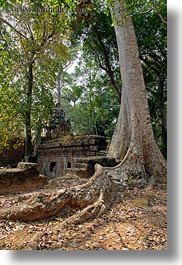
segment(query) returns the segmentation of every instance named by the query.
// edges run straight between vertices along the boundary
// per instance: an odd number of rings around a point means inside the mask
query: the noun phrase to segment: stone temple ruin
[[[116,164],[115,160],[107,158],[106,153],[106,145],[107,145],[105,137],[97,135],[72,135],[70,132],[71,126],[70,121],[65,119],[65,112],[57,105],[54,110],[52,118],[46,129],[46,135],[42,139],[37,149],[37,163],[21,162],[20,158],[18,155],[19,160],[16,168],[8,168],[0,167],[0,195],[15,193],[39,189],[48,184],[49,180],[66,175],[70,174],[70,177],[74,175],[81,180],[80,178],[89,178],[95,173],[95,164],[97,163],[103,166],[115,166]],[[8,160],[9,164],[14,167],[15,160]],[[2,157],[8,159],[3,152]],[[13,152],[12,156],[16,156]],[[8,155],[10,151],[6,154]],[[22,153],[18,152],[22,155]]]
[[[54,108],[52,118],[49,124],[46,129],[47,130],[46,135],[46,139],[44,140],[56,139],[66,135],[68,135],[70,134],[71,124],[69,118],[67,121],[65,118],[65,111],[61,109],[59,104],[56,104],[56,107]]]
[[[0,168],[0,195],[16,193],[16,194],[21,192],[33,190],[41,188],[47,184],[48,184],[48,179],[46,176],[40,175],[38,171],[37,172],[37,167],[36,163],[33,163],[19,162],[16,168]]]
[[[52,118],[50,123],[46,129],[47,130],[46,135],[42,140],[38,148],[37,153],[37,168],[40,174],[48,176],[49,178],[53,178],[62,176],[68,173],[71,173],[81,177],[90,177],[94,172],[94,167],[96,163],[98,163],[104,166],[114,166],[116,161],[111,160],[106,157],[106,147],[107,145],[105,137],[97,135],[73,135],[70,133],[71,125],[70,121],[65,119],[65,113],[60,107],[58,103],[54,110]]]

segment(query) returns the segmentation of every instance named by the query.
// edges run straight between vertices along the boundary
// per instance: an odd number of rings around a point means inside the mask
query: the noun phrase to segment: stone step
[[[88,163],[74,163],[73,166],[75,168],[82,169],[86,169],[87,171],[88,167]]]
[[[114,158],[111,159],[105,156],[91,156],[89,157],[80,157],[76,158],[76,160],[75,164],[86,164],[90,166],[93,166],[94,167],[96,163],[101,164],[103,166],[110,166],[108,167],[116,166],[117,164]]]
[[[65,171],[66,174],[76,175],[80,177],[85,177],[86,178],[90,177],[89,173],[86,169],[82,168],[67,168]]]
[[[91,157],[78,157],[76,158],[72,168],[67,168],[65,172],[67,174],[77,175],[77,176],[86,178],[90,177],[94,174],[95,170],[95,164],[100,164],[103,166],[115,166],[116,164],[115,160],[114,159],[110,159],[104,156],[95,156]]]
[[[88,157],[77,157],[76,159],[76,163],[82,163],[89,164],[89,162],[93,161],[98,162],[102,161],[105,157],[106,156],[92,156]]]

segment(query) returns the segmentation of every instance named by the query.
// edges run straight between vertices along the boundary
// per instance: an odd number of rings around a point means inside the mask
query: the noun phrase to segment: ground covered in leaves
[[[153,188],[126,190],[121,193],[116,193],[113,201],[106,212],[102,216],[78,225],[70,225],[62,226],[62,222],[71,214],[73,214],[75,210],[68,207],[57,216],[46,220],[31,222],[24,222],[5,220],[0,220],[0,250],[28,250],[37,249],[80,250],[167,250],[167,191],[166,186],[160,186]],[[0,207],[5,208],[11,205],[19,202],[18,195],[14,196],[0,196]],[[58,183],[52,182],[48,188],[55,188]],[[66,184],[73,185],[68,177]]]

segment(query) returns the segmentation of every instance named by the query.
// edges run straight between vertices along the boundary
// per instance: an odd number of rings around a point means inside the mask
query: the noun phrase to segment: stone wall
[[[47,177],[39,175],[39,173],[36,169],[36,164],[30,163],[22,163],[18,164],[17,168],[7,169],[0,169],[0,195],[4,194],[19,193],[23,191],[28,191],[38,189],[42,187],[48,183],[48,181]]]
[[[96,135],[78,135],[74,136],[72,135],[68,135],[58,139],[54,139],[43,141],[40,145],[37,152],[37,165],[38,171],[42,174],[47,176],[51,178],[62,176],[66,173],[66,168],[72,168],[78,157],[91,157],[100,155],[100,151],[106,149],[106,142],[105,137]]]
[[[5,149],[1,152],[0,153],[0,167],[8,167],[6,166],[16,167],[17,164],[23,159],[24,155],[24,144],[17,148],[13,148],[13,144],[9,147]]]

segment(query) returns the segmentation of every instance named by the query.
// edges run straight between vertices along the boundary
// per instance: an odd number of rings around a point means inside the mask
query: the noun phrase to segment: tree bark
[[[162,152],[165,158],[167,158],[167,128],[166,115],[166,111],[164,95],[164,82],[162,78],[160,78],[158,83],[159,93],[159,103],[160,117],[162,126],[162,130],[161,134],[162,142],[163,145]]]
[[[27,95],[26,93],[27,98],[27,102],[26,106],[27,108],[25,112],[25,127],[26,131],[25,144],[25,159],[27,162],[30,155],[31,157],[33,149],[32,146],[31,125],[31,119],[32,101],[33,81],[33,62],[30,62],[28,66],[27,77],[28,82],[27,87]]]
[[[126,170],[132,174],[139,175],[146,178],[146,175],[154,175],[157,181],[166,182],[166,162],[161,153],[155,141],[151,124],[148,104],[141,63],[139,57],[139,51],[136,37],[132,21],[126,10],[126,5],[125,1],[114,0],[113,14],[115,22],[115,30],[119,53],[119,58],[122,81],[123,85],[122,90],[121,103],[121,107],[116,128],[113,136],[109,150],[108,157],[114,157],[119,161],[121,161],[120,166],[122,171],[125,164]]]

